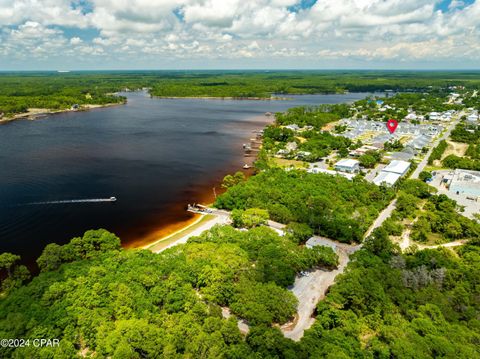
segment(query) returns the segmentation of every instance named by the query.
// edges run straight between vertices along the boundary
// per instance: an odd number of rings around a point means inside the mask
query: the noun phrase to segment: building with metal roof
[[[392,160],[386,167],[382,169],[382,172],[387,172],[399,174],[401,176],[405,175],[408,171],[411,165],[411,163],[406,161],[396,160]]]

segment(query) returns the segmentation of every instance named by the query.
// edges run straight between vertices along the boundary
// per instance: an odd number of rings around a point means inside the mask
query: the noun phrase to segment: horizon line
[[[126,68],[122,69],[64,69],[58,68],[60,69],[39,69],[9,70],[0,70],[0,73],[36,72],[51,72],[60,73],[83,72],[100,72],[109,71],[113,72],[136,71],[167,71],[172,72],[179,71],[253,71],[251,72],[260,71],[406,71],[429,72],[438,72],[442,71],[459,72],[471,71],[480,72],[480,68],[467,68],[463,69],[453,68],[433,68],[429,69],[423,68],[413,68],[409,69],[401,68],[280,68],[276,69],[272,68],[195,68],[174,69],[176,68],[162,69],[156,68],[130,69]]]

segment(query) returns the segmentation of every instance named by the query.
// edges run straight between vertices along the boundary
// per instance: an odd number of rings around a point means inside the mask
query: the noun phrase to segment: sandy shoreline
[[[90,104],[84,105],[78,109],[65,109],[55,110],[40,108],[29,108],[28,112],[20,113],[8,118],[0,118],[0,124],[4,124],[15,121],[22,120],[27,120],[32,121],[44,118],[48,116],[58,114],[72,112],[79,112],[92,110],[94,109],[111,107],[125,104],[125,102],[121,102],[119,103],[97,104]]]
[[[144,238],[143,242],[148,242],[137,247],[134,246],[130,248],[137,248],[148,249],[157,252],[164,249],[164,244],[168,243],[168,247],[186,241],[185,236],[192,231],[196,233],[188,236],[199,235],[198,227],[205,229],[206,230],[219,223],[210,223],[210,225],[205,225],[201,222],[206,220],[207,215],[196,215],[193,219],[164,226],[158,231],[155,233],[164,233],[157,235],[151,242]],[[215,200],[209,187],[209,190],[201,195],[201,200],[197,203],[208,203],[210,207]],[[253,166],[258,154],[256,153],[251,156],[242,158],[244,163]],[[261,115],[251,117],[260,124],[266,120],[269,122],[273,121],[273,117],[269,118]],[[239,167],[238,171],[243,172],[247,178],[253,175],[253,167],[249,169],[244,169]],[[224,191],[220,188],[216,194],[220,194]],[[218,184],[220,184],[223,179],[218,178]],[[219,222],[223,223],[227,220],[223,218]],[[244,141],[249,142],[248,137]],[[172,239],[174,243],[169,243]],[[216,222],[216,219],[210,219],[210,221],[215,220]],[[265,122],[263,128],[265,127]]]

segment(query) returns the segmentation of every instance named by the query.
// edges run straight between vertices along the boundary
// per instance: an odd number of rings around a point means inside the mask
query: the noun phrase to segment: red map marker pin
[[[397,121],[393,119],[389,119],[387,122],[387,127],[391,134],[393,134],[395,131],[398,125],[398,123]]]

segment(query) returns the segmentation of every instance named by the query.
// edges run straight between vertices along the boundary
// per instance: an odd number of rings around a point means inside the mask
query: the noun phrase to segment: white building
[[[478,121],[479,117],[477,113],[473,113],[471,114],[467,117],[467,121],[471,122],[475,122]]]
[[[379,186],[383,184],[384,184],[390,187],[394,185],[399,179],[401,177],[399,174],[381,171],[379,175],[378,175],[373,179],[373,183]]]
[[[398,160],[394,160],[389,163],[382,171],[383,172],[388,172],[398,174],[401,176],[405,175],[408,171],[411,165],[411,163],[410,162]]]
[[[301,151],[297,152],[296,158],[300,160],[308,158],[311,154],[311,152],[305,151]]]
[[[417,117],[416,113],[412,112],[411,113],[407,113],[409,114],[404,118],[407,120],[416,120],[417,118]]]
[[[293,142],[288,142],[286,145],[285,149],[290,152],[297,150],[297,143],[292,141]]]
[[[334,165],[334,166],[337,171],[345,172],[350,173],[358,173],[360,170],[360,165],[358,160],[350,159],[343,159],[339,161]]]
[[[293,124],[285,126],[286,129],[289,129],[295,132],[299,130],[301,128],[296,124]]]
[[[384,184],[388,186],[392,186],[403,176],[407,173],[412,163],[405,161],[397,160],[393,160],[373,179],[373,183],[377,185]]]

